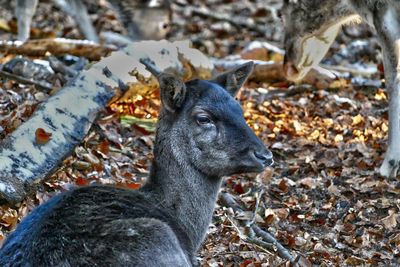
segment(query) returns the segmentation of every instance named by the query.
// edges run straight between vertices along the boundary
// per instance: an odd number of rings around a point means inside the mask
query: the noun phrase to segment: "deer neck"
[[[154,153],[154,160],[152,165],[149,179],[143,189],[149,191],[158,205],[165,209],[174,220],[175,224],[179,225],[181,229],[189,240],[186,244],[186,250],[193,256],[200,246],[206,234],[209,225],[211,221],[222,179],[221,177],[210,177],[195,168],[187,159],[182,151],[185,148],[174,145],[175,138],[160,138],[157,135]]]

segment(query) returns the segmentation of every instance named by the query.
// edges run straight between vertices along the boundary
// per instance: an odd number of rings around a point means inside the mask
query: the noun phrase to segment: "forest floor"
[[[305,265],[328,266],[400,266],[400,180],[384,179],[377,173],[387,146],[388,118],[388,103],[384,85],[380,50],[374,35],[365,25],[347,27],[339,35],[323,63],[333,68],[343,67],[338,78],[330,82],[294,85],[282,79],[267,81],[255,77],[246,84],[238,97],[248,123],[274,154],[275,164],[259,175],[239,175],[226,178],[222,191],[230,193],[245,212],[236,213],[219,201],[206,239],[199,255],[200,266],[285,266],[287,260],[279,257],[276,253],[245,239],[248,232],[243,222],[254,219],[257,225],[267,230],[294,255],[302,255],[310,261]],[[108,108],[97,121],[84,141],[52,177],[39,186],[36,194],[13,206],[5,204],[0,207],[0,240],[4,238],[29,211],[55,194],[73,187],[95,183],[116,184],[136,189],[145,181],[151,162],[154,137],[153,130],[142,125],[122,126],[119,114]],[[281,5],[279,0],[231,1],[194,1],[178,0],[174,6],[171,40],[190,39],[194,46],[210,57],[223,58],[229,55],[243,55],[242,50],[252,41],[267,41],[282,48],[282,22],[275,16]],[[0,78],[0,138],[2,139],[29,118],[36,106],[50,95],[32,85],[24,85],[12,80]],[[73,21],[55,8],[50,1],[41,1],[32,26],[40,32],[71,38],[82,38]],[[132,102],[123,104],[124,112],[139,118],[156,118],[160,102],[155,91],[137,96]],[[123,31],[113,12],[101,1],[86,1],[97,30]],[[0,25],[12,23],[12,9],[0,9]],[[56,73],[49,79],[57,87],[61,87],[68,79]],[[259,60],[280,60],[282,56],[270,51]],[[0,63],[4,64],[16,55],[0,55]],[[15,38],[9,32],[0,32],[0,40]],[[230,19],[216,18],[213,14],[226,14]],[[200,7],[206,15],[196,15]],[[367,75],[362,70],[376,70]]]

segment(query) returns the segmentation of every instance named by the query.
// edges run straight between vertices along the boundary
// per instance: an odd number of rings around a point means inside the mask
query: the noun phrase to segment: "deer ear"
[[[186,88],[184,83],[180,79],[173,75],[164,73],[161,73],[158,77],[160,88],[161,100],[164,108],[171,112],[173,112],[181,107],[185,99],[186,92]]]
[[[211,81],[218,84],[224,88],[234,97],[241,87],[245,82],[252,71],[253,69],[253,65],[254,65],[252,61],[250,61],[235,68],[219,75],[213,79]]]

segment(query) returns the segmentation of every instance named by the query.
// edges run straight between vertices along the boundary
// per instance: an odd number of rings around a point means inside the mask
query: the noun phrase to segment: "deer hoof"
[[[385,177],[392,178],[396,177],[398,174],[398,173],[400,166],[400,155],[392,155],[388,152],[386,156],[385,155],[385,159],[380,168],[380,174]]]

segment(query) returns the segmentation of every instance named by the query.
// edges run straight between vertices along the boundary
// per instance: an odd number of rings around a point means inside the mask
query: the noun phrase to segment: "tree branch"
[[[249,226],[251,230],[253,230],[255,235],[263,240],[258,239],[254,237],[249,237],[244,241],[247,241],[263,247],[263,248],[277,252],[280,257],[289,261],[295,266],[298,266],[295,255],[294,256],[284,247],[270,234],[259,227],[254,223]],[[221,193],[221,197],[223,204],[231,208],[236,212],[243,212],[243,210],[237,203],[234,199],[233,196],[227,193]],[[248,225],[248,223],[245,224]]]

